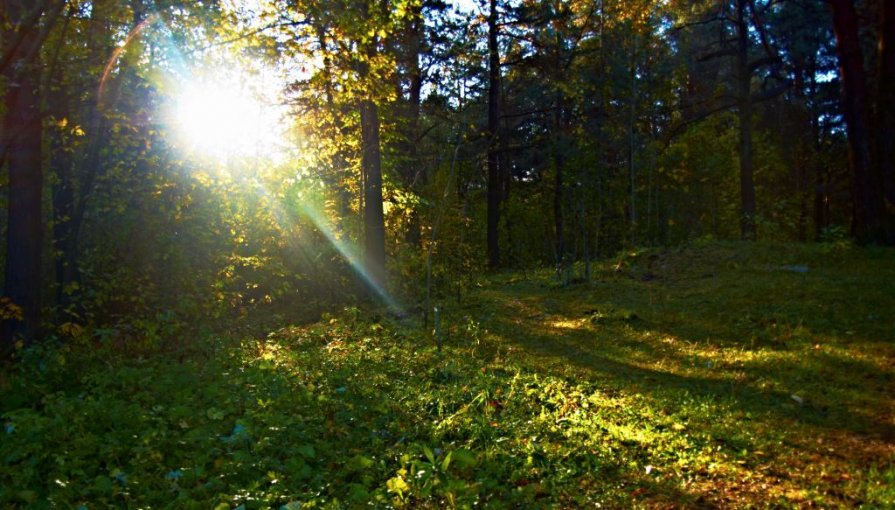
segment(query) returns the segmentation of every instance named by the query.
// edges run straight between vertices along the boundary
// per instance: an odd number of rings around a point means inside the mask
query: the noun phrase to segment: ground
[[[371,504],[375,507],[649,507],[895,507],[895,251],[844,246],[717,243],[684,249],[632,252],[594,266],[590,279],[559,286],[551,271],[513,272],[482,278],[469,293],[441,301],[443,350],[414,318],[399,319],[384,310],[348,309],[313,324],[283,327],[264,335],[184,339],[182,348],[162,356],[67,345],[29,350],[0,383],[0,402],[5,430],[0,447],[0,504],[13,507],[334,508]]]

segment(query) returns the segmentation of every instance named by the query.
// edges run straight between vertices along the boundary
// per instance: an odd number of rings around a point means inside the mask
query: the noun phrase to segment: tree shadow
[[[708,398],[723,398],[738,410],[770,422],[784,418],[816,428],[843,431],[862,436],[876,437],[888,442],[895,440],[895,427],[887,417],[880,415],[880,409],[894,392],[892,371],[865,359],[842,357],[837,351],[816,350],[794,339],[789,347],[777,345],[770,349],[789,351],[782,360],[777,356],[757,356],[750,361],[729,364],[678,349],[663,343],[662,338],[672,342],[696,342],[703,350],[748,349],[743,343],[731,340],[731,328],[705,321],[704,315],[676,320],[676,324],[666,325],[642,318],[609,320],[596,325],[586,321],[578,328],[558,329],[550,327],[549,322],[557,317],[580,320],[580,309],[571,315],[550,316],[533,314],[538,308],[531,300],[521,310],[517,300],[506,299],[502,309],[491,318],[502,341],[531,353],[536,360],[553,360],[558,366],[573,365],[617,386],[636,385],[640,393],[648,395],[664,404],[685,392]],[[680,367],[687,375],[647,367],[658,364]],[[814,396],[802,393],[805,387],[820,388],[823,394]],[[716,341],[719,331],[728,332],[727,340]],[[525,321],[509,319],[521,315],[529,319]],[[630,301],[624,301],[616,307],[630,306]],[[603,307],[614,308],[611,300]],[[544,369],[533,362],[532,369]],[[718,375],[691,375],[695,372]],[[789,361],[800,355],[795,364]]]

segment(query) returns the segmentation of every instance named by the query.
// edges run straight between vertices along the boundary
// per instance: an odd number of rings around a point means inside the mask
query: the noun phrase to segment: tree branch
[[[773,88],[769,89],[750,95],[750,101],[754,103],[766,101],[774,98],[786,92],[791,86],[791,81],[786,81]]]
[[[4,72],[6,68],[16,53],[23,39],[36,25],[40,18],[48,7],[50,0],[41,0],[19,25],[15,31],[15,35],[8,48],[5,49],[0,62],[0,73]]]
[[[778,64],[782,61],[781,58],[775,55],[760,58],[753,61],[748,64],[749,71],[753,72],[761,67],[766,66],[764,65]]]
[[[729,57],[736,56],[736,50],[733,48],[725,48],[701,56],[697,58],[697,62],[704,62],[718,58]]]

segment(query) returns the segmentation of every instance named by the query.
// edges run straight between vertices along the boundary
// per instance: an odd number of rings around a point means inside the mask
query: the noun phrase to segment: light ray
[[[340,254],[353,270],[390,310],[399,315],[403,315],[403,308],[395,299],[390,296],[386,289],[372,278],[364,267],[363,260],[356,245],[335,235],[335,229],[324,215],[308,201],[299,202],[300,212],[309,219],[324,237]],[[289,232],[293,222],[278,199],[266,189],[264,185],[256,181],[254,187],[257,193],[265,198],[271,204],[273,215],[283,231]]]

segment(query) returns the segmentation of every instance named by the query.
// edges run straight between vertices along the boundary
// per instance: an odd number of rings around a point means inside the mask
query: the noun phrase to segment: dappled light
[[[549,323],[551,328],[566,329],[582,329],[586,327],[587,323],[587,319],[580,319],[568,319],[554,320]]]
[[[533,0],[343,0],[4,0],[0,9],[0,468],[0,508],[278,509],[729,508],[895,508],[895,144],[895,12],[884,2]]]

